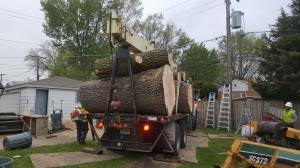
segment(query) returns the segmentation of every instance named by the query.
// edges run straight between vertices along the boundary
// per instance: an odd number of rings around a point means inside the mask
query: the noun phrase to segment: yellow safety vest
[[[294,119],[293,116],[296,114],[295,110],[291,109],[287,111],[284,111],[282,118],[284,122],[290,124],[288,123],[293,123]]]

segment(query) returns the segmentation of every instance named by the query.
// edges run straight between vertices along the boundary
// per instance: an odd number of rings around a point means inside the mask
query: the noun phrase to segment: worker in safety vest
[[[87,111],[82,107],[76,109],[80,115],[81,114],[82,114],[82,118],[81,118],[77,120],[76,119],[77,135],[77,140],[79,144],[85,144],[85,140],[88,132],[89,131],[88,124],[89,116],[89,112]]]
[[[285,105],[285,109],[282,116],[283,124],[288,127],[294,127],[294,123],[295,123],[297,119],[297,115],[295,110],[294,110],[291,102],[287,102]]]

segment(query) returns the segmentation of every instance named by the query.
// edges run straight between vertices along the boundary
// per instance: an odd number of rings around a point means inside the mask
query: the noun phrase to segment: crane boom
[[[115,11],[112,11],[110,15],[109,19],[107,19],[106,29],[106,33],[110,39],[109,39],[112,45],[116,47],[119,46],[129,46],[132,53],[137,53],[145,52],[149,51],[154,50],[154,46],[149,42],[148,42],[130,27],[125,24],[122,20],[116,13]]]

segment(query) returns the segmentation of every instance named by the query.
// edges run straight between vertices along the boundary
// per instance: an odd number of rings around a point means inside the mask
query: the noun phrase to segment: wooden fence
[[[259,100],[233,100],[233,111],[232,109],[233,117],[233,127],[237,129],[240,120],[241,112],[243,108],[249,108],[253,117],[254,120],[258,120],[258,121],[262,120],[264,115],[265,115],[265,112],[270,112],[274,106],[279,107],[283,107],[285,102],[281,101],[277,101]],[[202,101],[198,106],[198,127],[203,127],[205,126],[205,122],[207,110],[207,101]],[[298,117],[298,119],[295,126],[296,128],[300,129],[300,103],[293,103],[293,105],[297,113]],[[218,101],[217,100],[215,109],[216,111],[216,117],[215,115],[216,122],[215,122],[217,125],[218,113],[220,110],[220,101]]]

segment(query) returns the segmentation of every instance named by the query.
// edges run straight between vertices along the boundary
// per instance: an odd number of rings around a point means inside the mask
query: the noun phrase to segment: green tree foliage
[[[56,60],[50,72],[50,76],[55,76],[55,75],[59,76],[63,76],[71,78],[80,80],[87,79],[95,79],[95,77],[93,73],[90,73],[87,71],[80,69],[78,64],[76,63],[77,61],[76,57],[73,56],[72,52],[71,52],[67,50],[63,50],[58,53]]]
[[[242,79],[240,80],[249,79],[253,79],[257,73],[258,68],[259,64],[258,59],[260,50],[266,46],[264,39],[250,34],[246,34],[242,31],[237,31],[239,32],[235,32],[232,36],[232,70],[233,79]],[[227,56],[226,55],[226,41],[224,38],[219,44],[219,54],[224,63],[225,61]]]
[[[189,80],[193,81],[197,81],[214,82],[217,78],[219,76],[220,68],[219,60],[217,54],[215,50],[210,51],[202,44],[193,43],[189,48],[184,51],[183,50],[181,66],[182,70],[186,71]]]
[[[57,47],[61,50],[67,50],[77,59],[75,63],[68,66],[77,66],[78,70],[81,71],[90,73],[94,71],[94,62],[96,57],[92,55],[103,56],[107,56],[109,52],[109,46],[105,40],[105,37],[102,30],[102,19],[105,14],[105,2],[102,0],[42,0],[41,3],[42,9],[45,14],[45,18],[44,31],[48,37],[50,37],[56,47]],[[53,71],[52,74],[56,74]],[[78,64],[79,66],[75,65]]]
[[[208,99],[209,93],[210,92],[215,92],[217,97],[218,93],[217,95],[218,91],[218,88],[216,84],[211,82],[197,81],[195,81],[192,83],[194,88],[199,89],[200,89],[200,97],[201,99],[205,98]]]
[[[93,76],[95,59],[100,58],[107,57],[111,55],[110,53],[111,49],[109,45],[105,34],[104,33],[104,27],[103,18],[107,17],[110,10],[115,9],[128,21],[132,20],[141,16],[142,9],[140,0],[114,0],[110,1],[106,0],[41,0],[42,10],[45,14],[44,32],[52,41],[54,45],[60,52],[60,57],[63,57],[62,54],[69,54],[64,57],[72,57],[74,61],[69,61],[69,67],[76,67],[76,72],[74,69],[74,73],[78,73],[77,77],[80,76],[82,80],[87,80],[91,76]],[[57,68],[55,71],[50,70],[51,75],[63,75],[73,72],[69,71],[65,73],[60,72],[67,69],[60,69],[58,72]],[[59,61],[55,63],[56,68],[62,67],[67,65],[59,65]],[[85,76],[78,74],[86,74]]]
[[[272,32],[269,38],[268,45],[263,51],[263,53],[261,56],[261,61],[259,69],[260,75],[258,79],[256,84],[254,85],[263,96],[263,97],[271,99],[290,100],[300,100],[300,68],[299,64],[300,60],[300,6],[300,0],[292,0],[290,5],[291,13],[289,16],[283,9],[277,20],[276,24],[272,27]]]

